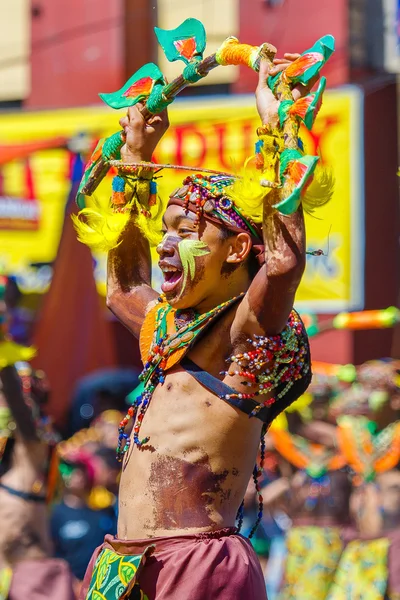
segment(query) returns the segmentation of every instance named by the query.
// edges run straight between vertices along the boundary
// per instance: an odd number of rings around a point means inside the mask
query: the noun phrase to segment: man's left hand
[[[269,76],[274,76],[283,71],[291,64],[300,57],[300,54],[290,53],[285,53],[283,59],[274,59],[274,65],[272,68],[266,60],[262,60],[260,64],[259,77],[259,81],[256,90],[256,106],[263,125],[270,125],[275,128],[279,123],[278,115],[279,101],[268,86],[267,80]],[[299,85],[294,86],[292,91],[293,99],[296,100],[309,94],[309,93],[319,78],[319,75],[312,79],[307,86]]]

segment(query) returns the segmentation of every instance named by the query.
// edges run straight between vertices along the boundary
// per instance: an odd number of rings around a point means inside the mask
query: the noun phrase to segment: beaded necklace
[[[259,465],[254,465],[252,476],[257,497],[258,510],[256,519],[248,535],[249,539],[251,539],[255,533],[263,517],[263,497],[261,493],[261,488],[259,482],[264,470],[265,460],[265,436],[267,432],[267,425],[264,424],[262,429],[260,441],[260,458]],[[244,499],[240,506],[236,518],[238,523],[237,527],[239,533],[242,526],[244,515]]]
[[[254,400],[256,396],[268,394],[277,387],[281,388],[275,396],[257,404],[248,417],[255,417],[262,408],[270,406],[287,393],[295,381],[305,376],[309,371],[307,342],[303,337],[304,327],[296,312],[292,311],[286,327],[281,334],[269,337],[257,336],[247,342],[253,345],[254,350],[229,357],[228,362],[235,363],[240,367],[240,371],[223,372],[224,375],[236,375],[244,378],[243,384],[253,387],[258,385],[258,390],[250,393],[233,393],[221,397],[226,400],[233,398]],[[173,354],[183,350],[178,356],[179,361],[189,349],[201,332],[223,311],[244,295],[242,294],[197,317],[194,311],[185,315],[179,314],[174,320],[176,332],[172,334],[168,334],[167,317],[173,310],[170,305],[164,303],[156,312],[156,316],[153,336],[143,370],[139,378],[142,383],[142,388],[119,427],[119,436],[117,448],[117,459],[121,462],[132,441],[124,430],[130,419],[134,420],[132,442],[139,448],[148,443],[149,437],[139,438],[141,424],[157,384],[163,384],[165,379],[165,371],[178,361],[168,362]],[[263,471],[265,459],[265,436],[268,426],[264,424],[261,432],[260,455],[260,464],[253,468],[253,478],[258,499],[258,509],[257,518],[250,532],[249,537],[253,536],[263,516],[263,499],[259,483],[259,479]],[[244,503],[242,502],[237,513],[238,531],[242,527]]]
[[[157,310],[153,338],[143,370],[139,377],[140,384],[137,397],[119,426],[119,435],[117,449],[117,459],[121,462],[130,445],[131,440],[125,429],[130,419],[134,420],[133,435],[133,444],[139,448],[148,443],[150,437],[139,438],[140,428],[145,414],[157,384],[163,384],[165,379],[165,372],[168,368],[168,358],[177,351],[182,351],[180,358],[187,352],[199,334],[225,310],[245,295],[241,294],[219,305],[206,313],[197,316],[193,313],[193,318],[180,327],[175,324],[176,331],[170,335],[167,331],[167,317],[173,309],[169,304],[164,303],[163,297],[158,300],[164,304]]]

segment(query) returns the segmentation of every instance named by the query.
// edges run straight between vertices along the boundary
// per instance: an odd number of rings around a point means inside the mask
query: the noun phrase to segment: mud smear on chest
[[[192,463],[182,459],[170,457],[163,457],[151,466],[150,481],[150,488],[153,498],[155,509],[155,527],[160,528],[180,528],[203,527],[213,524],[210,514],[210,509],[217,496],[223,500],[228,492],[221,487],[228,475],[228,470],[215,474],[210,467],[208,456],[204,456],[201,460]]]

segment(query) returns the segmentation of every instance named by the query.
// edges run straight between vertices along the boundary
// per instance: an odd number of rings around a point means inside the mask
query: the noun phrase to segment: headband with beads
[[[264,254],[265,250],[261,226],[255,223],[241,213],[232,200],[224,194],[225,190],[234,183],[235,178],[224,175],[218,176],[208,176],[198,174],[187,177],[183,182],[183,187],[176,189],[170,196],[168,206],[181,205],[185,211],[195,213],[196,217],[195,223],[199,224],[201,217],[220,225],[235,233],[245,232],[251,236],[252,244],[252,250],[261,266],[265,261]]]

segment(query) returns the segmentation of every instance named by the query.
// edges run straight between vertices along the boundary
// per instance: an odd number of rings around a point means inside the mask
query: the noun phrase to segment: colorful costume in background
[[[300,120],[310,129],[321,103],[325,82],[323,78],[316,92],[294,103],[291,92],[293,85],[308,83],[333,52],[334,39],[326,35],[280,76],[270,79],[268,83],[281,102],[279,114],[280,128],[260,127],[256,154],[239,176],[205,170],[209,175],[191,174],[172,195],[169,202],[195,214],[197,224],[203,217],[235,233],[245,232],[250,235],[259,266],[265,261],[263,222],[269,230],[275,212],[287,215],[295,213],[301,203],[310,210],[328,201],[332,193],[332,180],[324,171],[315,172],[318,157],[305,155],[298,135]],[[258,482],[265,455],[264,435],[273,418],[306,390],[311,378],[309,347],[306,332],[299,316],[293,310],[282,333],[272,337],[256,336],[248,342],[251,348],[248,352],[229,357],[237,371],[228,370],[225,375],[240,375],[250,388],[249,393],[239,392],[198,367],[186,356],[194,344],[222,314],[243,298],[243,293],[200,315],[193,311],[176,311],[162,297],[147,315],[141,331],[140,348],[144,367],[133,404],[120,424],[117,454],[121,461],[131,443],[140,448],[149,442],[149,438],[140,438],[141,425],[156,386],[163,383],[167,371],[178,363],[200,383],[223,401],[263,422],[261,442],[261,465],[254,468],[253,477],[258,496],[258,515],[250,535],[254,532],[262,517],[263,502]],[[131,541],[123,541],[108,537],[89,565],[81,598],[141,598],[169,600],[189,597],[193,600],[248,598],[265,599],[265,586],[258,560],[250,543],[238,534],[243,518],[243,502],[237,516],[238,528],[202,534]],[[88,165],[77,196],[77,202],[81,210],[79,217],[74,219],[80,240],[93,248],[109,251],[116,246],[127,223],[132,218],[153,246],[161,240],[161,220],[165,206],[156,196],[155,170],[175,167],[150,163],[126,164],[119,161],[124,135],[119,132],[99,145]],[[218,65],[245,64],[257,71],[262,57],[271,63],[277,50],[269,44],[256,47],[241,44],[234,38],[229,38],[214,55],[204,59],[205,33],[201,23],[190,18],[176,29],[171,31],[155,30],[168,60],[183,60],[186,66],[181,76],[168,85],[156,65],[145,65],[117,93],[100,95],[113,108],[130,107],[141,101],[145,103],[141,114],[147,119],[163,110],[185,86],[200,79]],[[178,249],[183,269],[183,284],[194,277],[196,266],[195,258],[209,252],[202,240],[181,239]],[[111,167],[119,169],[114,179],[111,206],[85,207],[85,195],[91,195]],[[131,438],[124,430],[133,419],[133,431]]]
[[[57,598],[57,600],[74,600],[72,575],[67,563],[60,559],[48,558],[33,560],[18,560],[11,566],[7,566],[0,570],[0,600],[22,600],[26,598]],[[27,503],[44,504],[52,500],[58,481],[58,463],[55,448],[59,438],[52,430],[49,418],[41,418],[37,414],[35,420],[37,436],[48,445],[48,454],[46,462],[43,466],[43,473],[41,478],[37,480],[30,492],[19,490],[4,484],[0,479],[0,489],[12,496],[18,498]],[[5,441],[0,463],[0,474],[4,475],[10,467],[13,453],[16,425],[9,407],[0,408],[1,423],[0,427],[2,438]],[[17,366],[18,373],[22,380],[24,395],[29,406],[34,409],[31,405],[30,397],[32,369],[29,364],[19,362]]]
[[[44,398],[47,392],[47,385],[45,374],[41,371],[34,371],[27,361],[35,356],[37,350],[16,343],[11,339],[8,329],[8,319],[6,310],[0,313],[0,370],[10,366],[15,366],[21,382],[23,396],[25,403],[30,409],[35,425],[35,429],[39,438],[48,444],[49,450],[48,460],[45,469],[49,496],[41,498],[45,501],[51,498],[56,483],[57,463],[55,459],[54,450],[59,438],[54,432],[49,418],[41,414],[39,406],[32,402],[31,393],[34,392],[38,398]],[[12,451],[13,439],[15,434],[16,424],[10,408],[4,405],[0,410],[0,476],[7,470]],[[0,303],[5,303],[6,290],[8,283],[8,278],[0,274]],[[32,497],[37,497],[40,490],[33,490]],[[0,481],[0,487],[4,487]]]
[[[399,600],[400,596],[400,527],[376,537],[361,536],[351,532],[346,540],[347,544],[342,554],[328,595],[327,600],[352,600],[357,597],[363,600]]]
[[[365,600],[399,600],[400,596],[400,527],[389,532],[384,536],[373,539],[365,537],[350,540],[341,558],[329,595],[327,600],[353,600],[353,598],[361,597]]]
[[[315,401],[315,393],[321,393],[331,414],[342,414],[338,419],[337,436],[337,448],[329,448],[313,443],[274,424],[270,433],[276,451],[295,467],[305,471],[311,485],[306,504],[311,509],[322,495],[329,501],[329,480],[334,473],[346,466],[354,474],[353,481],[357,484],[374,480],[376,474],[392,468],[398,463],[400,456],[400,432],[399,423],[393,423],[380,433],[375,435],[376,425],[364,416],[350,417],[343,414],[379,411],[390,395],[398,394],[397,361],[388,360],[370,361],[358,367],[351,365],[332,365],[325,363],[314,363],[313,368],[317,375],[309,389]],[[366,600],[384,598],[387,586],[388,574],[400,573],[400,565],[396,564],[395,544],[392,551],[392,540],[399,538],[395,531],[379,539],[358,539],[356,532],[345,523],[340,527],[325,527],[317,521],[313,522],[310,514],[310,524],[306,526],[302,519],[294,519],[294,525],[287,535],[288,556],[284,584],[280,599],[303,598],[338,600],[349,600],[361,597]],[[398,309],[387,309],[383,311],[366,311],[358,313],[343,313],[334,317],[328,325],[324,324],[324,330],[331,328],[333,323],[342,328],[362,329],[394,326],[398,319]],[[306,318],[306,324],[309,334],[315,335],[321,332]],[[372,584],[366,585],[366,577]],[[307,416],[303,409],[302,416]]]
[[[386,537],[369,541],[356,540],[349,543],[342,556],[327,600],[351,600],[356,597],[365,600],[385,600],[386,596],[388,577],[388,554],[390,542]]]
[[[350,600],[361,597],[365,600],[397,600],[400,596],[400,527],[373,537],[353,534],[349,533],[348,544],[341,557],[328,600]],[[377,474],[386,472],[396,467],[400,461],[400,421],[392,423],[379,433],[375,433],[376,425],[365,417],[352,417],[346,416],[339,419],[339,445],[349,464],[356,475],[356,482],[360,485],[371,485]],[[366,366],[362,376],[366,375],[365,370],[371,368],[371,363]]]
[[[294,526],[288,532],[286,541],[287,555],[283,587],[278,600],[322,600],[326,598],[344,547],[340,527],[324,527],[309,525],[307,526]]]
[[[26,347],[16,343],[12,340],[9,334],[9,327],[8,316],[5,310],[0,312],[0,369],[10,365],[12,365],[19,361],[27,361],[34,357],[36,352],[33,348]],[[5,296],[9,278],[3,275],[0,275],[0,303],[5,305]]]
[[[320,444],[312,443],[300,436],[275,427],[269,433],[276,451],[293,466],[304,471],[305,479],[303,486],[309,485],[307,496],[301,509],[304,516],[294,516],[292,526],[288,532],[286,540],[287,554],[283,585],[278,600],[325,600],[328,593],[345,544],[343,531],[348,525],[345,515],[341,515],[341,506],[334,507],[334,497],[335,479],[340,478],[346,479],[346,474],[339,472],[346,464],[346,457],[335,449],[327,448]]]

